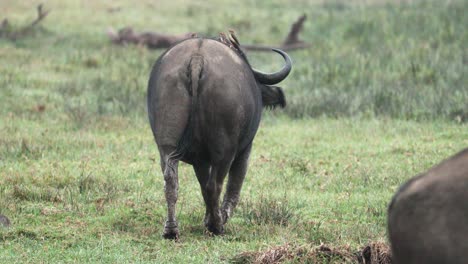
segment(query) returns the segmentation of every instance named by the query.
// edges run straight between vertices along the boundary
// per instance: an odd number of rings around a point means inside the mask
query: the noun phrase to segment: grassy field
[[[50,0],[44,6],[52,12],[33,32],[14,41],[0,37],[0,214],[10,217],[11,227],[0,229],[0,263],[85,262],[217,263],[238,260],[237,256],[245,252],[259,252],[276,246],[315,247],[322,243],[354,251],[373,241],[385,241],[387,204],[401,183],[468,145],[468,79],[467,55],[468,34],[466,30],[468,6],[467,1],[289,1],[215,1],[140,1],[136,4],[128,0],[106,2]],[[146,117],[145,102],[146,84],[151,66],[161,52],[134,46],[112,46],[105,34],[109,27],[132,26],[136,29],[175,33],[198,31],[210,36],[234,27],[242,43],[280,43],[291,23],[304,12],[308,17],[302,37],[313,44],[311,49],[291,52],[295,64],[291,77],[283,83],[289,105],[285,111],[267,112],[255,140],[251,163],[238,208],[226,228],[226,235],[212,238],[203,231],[204,204],[192,168],[184,164],[180,169],[180,190],[177,210],[181,234],[179,242],[163,240],[161,236],[165,213],[165,201],[157,151]],[[7,17],[14,30],[34,20],[37,1],[1,0],[0,19]],[[265,71],[276,70],[281,60],[269,54],[248,53],[255,67]]]

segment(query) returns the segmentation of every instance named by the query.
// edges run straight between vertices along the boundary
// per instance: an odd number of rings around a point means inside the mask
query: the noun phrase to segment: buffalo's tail
[[[173,152],[169,154],[169,159],[176,160],[182,159],[188,150],[191,144],[193,137],[193,133],[195,120],[198,110],[198,93],[199,83],[203,70],[204,61],[202,55],[196,54],[191,57],[187,67],[187,80],[188,78],[187,90],[191,98],[191,105],[189,114],[187,124],[182,135],[177,144],[176,148]]]

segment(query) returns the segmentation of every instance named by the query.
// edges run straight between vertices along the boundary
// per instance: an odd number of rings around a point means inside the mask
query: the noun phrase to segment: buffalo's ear
[[[262,98],[263,107],[267,107],[274,108],[278,106],[282,107],[283,109],[286,105],[284,94],[281,88],[276,86],[260,85]]]

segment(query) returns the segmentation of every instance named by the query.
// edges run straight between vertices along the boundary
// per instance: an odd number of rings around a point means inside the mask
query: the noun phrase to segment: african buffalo
[[[263,107],[285,106],[285,99],[282,91],[279,87],[271,86],[285,79],[291,70],[291,61],[288,55],[280,50],[274,50],[285,59],[286,63],[280,71],[270,74],[263,73],[252,69],[245,56],[238,46],[237,39],[230,38],[233,46],[219,40],[200,38],[192,38],[174,45],[159,57],[152,70],[148,86],[148,111],[151,128],[160,153],[160,160],[165,182],[165,195],[167,203],[167,218],[162,235],[166,238],[177,238],[179,233],[175,212],[175,207],[178,195],[178,162],[182,161],[192,165],[200,185],[206,208],[204,224],[212,234],[223,234],[224,226],[238,202],[242,185],[246,172],[253,139],[258,128]],[[223,202],[220,209],[219,201],[224,179],[229,172],[229,177]]]
[[[401,187],[394,197],[389,207],[388,222],[388,231],[395,263],[403,264],[410,263],[440,264],[445,263],[455,264],[467,263],[468,245],[468,148],[411,180],[410,180]]]

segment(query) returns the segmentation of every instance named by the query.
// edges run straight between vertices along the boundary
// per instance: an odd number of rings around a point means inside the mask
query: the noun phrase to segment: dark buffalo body
[[[455,264],[468,263],[468,148],[431,169],[427,172],[412,179],[402,186],[393,199],[389,207],[388,222],[388,231],[395,263],[403,264],[410,263],[440,264],[445,263]]]
[[[209,231],[218,234],[223,233],[223,227],[237,203],[247,167],[248,159],[254,137],[258,128],[263,106],[285,106],[284,94],[279,87],[265,85],[278,83],[287,76],[291,68],[291,61],[285,52],[278,51],[285,59],[287,63],[280,72],[269,75],[257,72],[251,68],[243,53],[216,40],[199,38],[193,38],[182,42],[169,49],[157,60],[150,77],[148,89],[148,110],[151,127],[159,150],[162,170],[164,175],[168,215],[163,235],[167,238],[174,238],[179,236],[175,214],[175,204],[177,200],[178,180],[177,168],[179,160],[192,164],[201,187],[202,194],[206,205],[205,224]],[[219,200],[224,178],[229,174],[224,200],[220,207]]]

